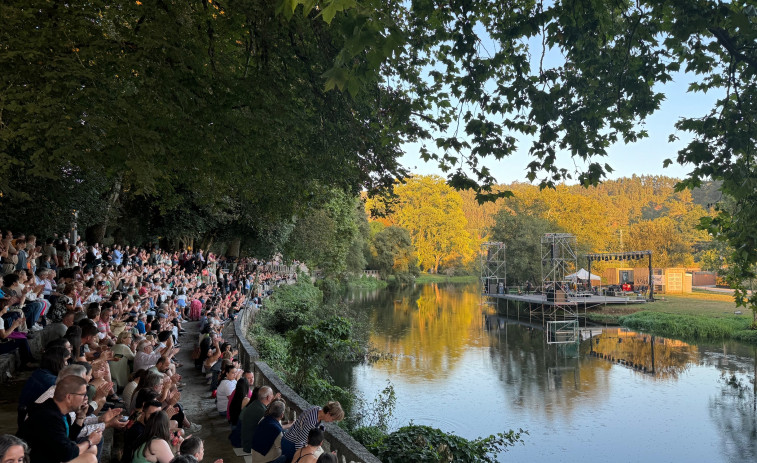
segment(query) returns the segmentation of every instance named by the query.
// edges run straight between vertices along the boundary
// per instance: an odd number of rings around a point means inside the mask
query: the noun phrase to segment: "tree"
[[[628,248],[634,250],[651,250],[653,254],[653,265],[657,267],[668,267],[689,266],[693,264],[693,256],[691,244],[679,230],[675,221],[669,217],[661,217],[656,219],[637,222],[629,227],[627,238]]]
[[[382,279],[387,279],[391,274],[401,281],[407,281],[418,275],[419,273],[415,248],[412,243],[410,234],[406,229],[395,226],[392,226],[381,229],[373,238],[371,247],[374,266],[380,273]]]
[[[441,178],[433,176],[419,176],[408,179],[406,183],[397,185],[395,191],[397,198],[395,205],[396,211],[392,218],[400,226],[409,231],[418,254],[419,263],[424,269],[437,273],[441,264],[459,254],[471,259],[472,254],[470,233],[466,230],[467,222],[462,210],[462,200],[457,192],[447,185]]]
[[[4,209],[39,195],[35,186],[42,182],[69,182],[59,199],[65,216],[89,206],[98,212],[93,235],[101,237],[107,230],[133,240],[168,229],[171,238],[246,237],[250,249],[279,245],[294,215],[300,216],[329,200],[334,188],[352,194],[390,184],[405,174],[397,162],[399,139],[394,128],[403,118],[390,110],[398,96],[375,83],[366,83],[360,96],[352,97],[324,90],[322,78],[343,45],[342,35],[305,17],[284,21],[276,15],[273,1],[241,0],[225,5],[207,0],[115,3],[99,0],[83,3],[35,1],[4,1],[0,7],[0,44],[0,203]],[[83,180],[96,176],[104,185],[96,188],[70,181],[73,171]],[[150,227],[123,218],[128,213],[143,217]]]
[[[702,227],[732,246],[731,277],[739,304],[747,300],[740,282],[755,275],[757,239],[752,229],[757,220],[757,169],[754,162],[757,132],[757,9],[751,0],[724,2],[719,0],[625,1],[593,0],[546,2],[542,0],[484,1],[453,0],[445,3],[392,0],[284,0],[282,10],[291,15],[301,3],[306,12],[317,7],[326,23],[343,11],[355,27],[343,30],[346,44],[327,76],[326,86],[351,89],[359,82],[381,80],[407,96],[409,111],[420,129],[414,132],[425,160],[437,160],[457,188],[476,188],[483,198],[490,194],[496,178],[482,160],[488,156],[501,159],[517,151],[519,138],[527,139],[532,157],[527,178],[547,187],[574,176],[582,185],[598,184],[612,168],[598,160],[616,142],[630,143],[648,135],[642,122],[659,108],[664,96],[664,85],[682,70],[699,76],[689,87],[690,92],[718,92],[722,95],[704,117],[681,116],[675,127],[694,136],[692,141],[678,152],[677,162],[693,166],[689,176],[677,188],[695,188],[707,180],[722,182],[720,191],[736,200],[735,210],[719,209],[716,217],[703,220]],[[588,164],[576,174],[558,167],[557,157],[562,151]],[[757,293],[747,299],[753,309],[757,311]],[[360,55],[370,58],[358,66],[352,60]]]
[[[332,194],[332,199],[320,207],[297,219],[295,226],[285,248],[289,257],[307,262],[309,267],[318,268],[325,272],[327,276],[340,276],[348,270],[348,260],[353,249],[353,242],[361,238],[357,215],[364,212],[356,207],[356,200],[335,189]],[[362,246],[359,250],[362,257]]]
[[[491,230],[492,240],[504,243],[506,247],[507,263],[507,285],[524,285],[529,282],[536,286],[540,286],[541,278],[541,238],[545,233],[558,232],[562,231],[555,222],[542,217],[537,207],[526,208],[519,199],[509,199],[494,218],[495,223]]]

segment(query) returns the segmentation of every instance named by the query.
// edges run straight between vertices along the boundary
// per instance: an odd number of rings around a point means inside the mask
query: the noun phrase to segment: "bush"
[[[248,337],[259,354],[261,359],[277,372],[285,372],[289,364],[289,357],[288,353],[290,348],[288,340],[283,336],[273,333],[268,332],[259,325],[253,325],[250,329]]]
[[[285,285],[278,287],[266,302],[264,308],[257,314],[256,321],[268,330],[283,334],[304,325],[311,324],[315,322],[323,300],[323,293],[307,280],[299,280],[295,285]]]
[[[323,294],[325,299],[332,299],[341,295],[345,289],[345,285],[339,280],[335,278],[324,278],[316,281],[317,288],[321,290]]]
[[[383,463],[413,463],[420,462],[439,463],[458,462],[481,463],[495,463],[497,454],[518,443],[522,443],[521,434],[528,434],[522,430],[516,432],[511,430],[506,433],[499,433],[488,437],[470,440],[427,426],[410,425],[401,428],[380,440],[378,444],[369,447]]]
[[[384,430],[377,426],[363,426],[350,431],[350,435],[367,448],[375,448],[380,446],[382,441],[387,435],[387,434]]]

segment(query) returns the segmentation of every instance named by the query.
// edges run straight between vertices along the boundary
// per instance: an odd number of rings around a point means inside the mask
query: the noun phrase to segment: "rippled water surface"
[[[501,317],[482,304],[475,285],[447,285],[427,284],[397,291],[354,292],[349,295],[351,303],[370,313],[371,341],[380,350],[393,354],[392,359],[347,369],[336,381],[356,387],[369,401],[391,381],[397,394],[396,427],[409,422],[427,424],[471,438],[519,427],[529,432],[524,445],[513,448],[499,459],[507,461],[602,462],[606,461],[703,462],[730,462],[753,461],[757,458],[757,429],[755,417],[755,347],[735,344],[693,345],[620,329],[591,330],[577,347],[547,345],[541,326],[530,326],[527,320]]]

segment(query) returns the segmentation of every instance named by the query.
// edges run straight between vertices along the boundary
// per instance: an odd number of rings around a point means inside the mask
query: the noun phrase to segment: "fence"
[[[291,420],[312,406],[282,381],[267,364],[259,359],[259,355],[247,339],[248,328],[253,321],[255,312],[253,307],[249,307],[239,313],[233,325],[229,325],[223,337],[236,340],[236,346],[239,352],[239,360],[244,369],[248,369],[254,373],[256,386],[270,386],[274,392],[279,392],[286,404],[286,419]],[[323,445],[325,451],[332,451],[336,450],[340,463],[381,463],[379,459],[372,454],[362,445],[335,424],[326,423],[325,441]]]

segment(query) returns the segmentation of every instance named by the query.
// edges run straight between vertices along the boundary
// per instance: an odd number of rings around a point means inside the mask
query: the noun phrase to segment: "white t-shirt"
[[[237,381],[233,380],[223,379],[219,384],[217,388],[216,396],[217,404],[216,402],[218,413],[226,413],[228,407],[229,397],[235,389]]]

